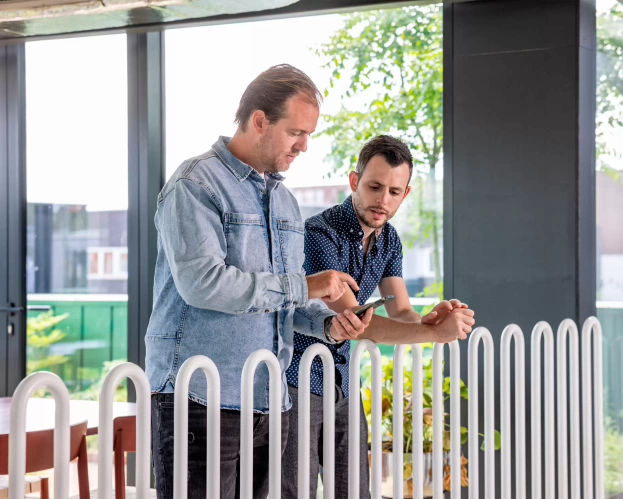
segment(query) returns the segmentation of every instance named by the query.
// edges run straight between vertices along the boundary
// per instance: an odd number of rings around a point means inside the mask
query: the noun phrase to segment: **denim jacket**
[[[221,378],[221,408],[240,410],[242,368],[248,356],[257,349],[267,349],[276,354],[282,371],[282,411],[291,407],[284,375],[292,359],[294,331],[322,339],[325,318],[335,315],[321,300],[309,300],[304,270],[304,228],[296,199],[283,184],[280,174],[261,174],[232,155],[227,146],[229,139],[221,136],[208,153],[183,162],[159,194],[155,222],[158,233],[158,250],[154,287],[154,304],[146,336],[146,370],[153,392],[174,392],[176,374],[182,363],[192,355],[206,355],[215,362]],[[254,411],[268,412],[269,375],[267,367],[262,363],[257,369],[254,382]],[[190,399],[206,405],[206,376],[198,370],[190,381]]]

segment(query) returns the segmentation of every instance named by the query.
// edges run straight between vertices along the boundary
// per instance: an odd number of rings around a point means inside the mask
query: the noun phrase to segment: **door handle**
[[[10,313],[12,315],[25,311],[23,307],[9,306],[7,307],[0,307],[0,312]]]

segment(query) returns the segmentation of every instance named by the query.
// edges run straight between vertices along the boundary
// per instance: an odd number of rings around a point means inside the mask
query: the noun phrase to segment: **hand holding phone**
[[[396,297],[393,295],[388,295],[377,300],[373,302],[367,304],[358,310],[354,312],[357,317],[362,317],[369,308],[375,309],[383,305],[388,301],[394,300]]]

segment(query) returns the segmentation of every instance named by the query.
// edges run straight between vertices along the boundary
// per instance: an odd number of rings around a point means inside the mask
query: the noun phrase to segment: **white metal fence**
[[[545,499],[580,499],[604,499],[602,333],[599,321],[591,316],[583,325],[580,338],[576,324],[568,318],[560,324],[555,341],[552,329],[545,321],[534,326],[531,337],[531,412],[527,415],[525,396],[526,377],[524,335],[517,325],[509,325],[503,332],[500,343],[500,390],[499,405],[502,441],[501,460],[501,498],[540,499],[545,484]],[[69,393],[59,377],[42,372],[29,375],[16,389],[11,409],[9,499],[23,499],[26,451],[25,420],[28,400],[35,391],[45,387],[51,392],[56,402],[54,498],[68,499],[69,411]],[[219,498],[220,438],[220,378],[215,364],[206,356],[195,356],[184,362],[177,377],[175,399],[175,434],[174,499],[186,499],[188,454],[188,384],[193,373],[200,368],[206,376],[208,385],[207,438],[207,499]],[[145,373],[136,365],[127,363],[115,367],[106,377],[100,394],[99,483],[98,499],[112,499],[111,485],[113,440],[112,406],[115,389],[128,376],[135,384],[137,395],[137,499],[147,499],[149,495],[150,453],[150,389]],[[490,332],[481,326],[472,333],[468,346],[468,419],[469,499],[480,497],[478,420],[480,410],[484,411],[485,441],[493,443],[496,402],[494,395],[494,343]],[[275,355],[267,350],[258,350],[247,359],[241,378],[241,497],[252,497],[252,446],[253,378],[258,364],[266,363],[270,376],[270,413],[280,412],[281,402],[281,372]],[[299,377],[299,459],[298,496],[307,499],[309,492],[309,373],[312,360],[319,355],[323,362],[325,391],[332,392],[334,383],[334,360],[326,347],[314,344],[303,356]],[[352,351],[350,368],[351,394],[359,389],[361,355],[368,349],[372,360],[372,499],[381,499],[381,355],[375,343],[363,339]],[[443,437],[445,421],[443,398],[443,345],[436,344],[433,351],[433,485],[435,499],[443,497]],[[460,345],[455,342],[450,344],[450,410],[452,499],[461,498]],[[414,498],[422,499],[424,478],[422,349],[413,344],[413,470]],[[324,400],[324,499],[334,499],[334,401],[328,397]],[[279,499],[281,484],[281,418],[270,418],[270,499]],[[350,431],[349,437],[349,499],[357,499],[359,487],[359,431]],[[485,447],[484,498],[495,498],[495,450],[491,443]],[[394,357],[394,400],[402,405],[405,345],[396,346]],[[403,498],[403,453],[394,451],[394,497]],[[512,339],[515,343],[515,433],[511,429],[511,385],[510,356]],[[527,495],[526,442],[526,420],[530,417],[531,494]],[[480,403],[478,384],[480,342],[484,343],[484,404]],[[349,404],[349,425],[358,427],[360,419],[358,397],[351,397]],[[395,442],[403,442],[403,412],[394,412],[393,429]],[[511,490],[513,465],[515,470],[515,490]],[[515,463],[511,460],[514,441]]]

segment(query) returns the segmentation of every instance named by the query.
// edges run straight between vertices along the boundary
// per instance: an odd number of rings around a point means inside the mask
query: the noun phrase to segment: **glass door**
[[[28,302],[26,360],[26,374],[42,370],[52,371],[63,379],[74,399],[97,400],[102,379],[112,366],[127,359],[128,330],[127,303],[128,250],[127,244],[128,174],[127,129],[127,56],[126,35],[115,35],[30,42],[26,44],[27,162],[26,286]]]

